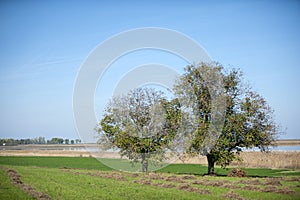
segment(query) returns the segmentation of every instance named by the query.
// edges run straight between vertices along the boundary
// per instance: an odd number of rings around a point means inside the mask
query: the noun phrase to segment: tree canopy
[[[257,147],[264,151],[271,145],[275,138],[277,131],[277,127],[274,121],[272,110],[264,98],[255,92],[243,82],[243,75],[239,70],[233,69],[227,72],[220,64],[214,63],[209,64],[205,63],[201,63],[196,65],[190,65],[185,68],[185,72],[180,78],[174,86],[174,90],[179,100],[187,114],[190,128],[186,129],[191,131],[186,134],[191,134],[192,136],[186,152],[192,153],[201,154],[207,157],[208,163],[208,174],[214,174],[214,163],[220,164],[224,167],[230,163],[243,148],[250,148]],[[214,112],[223,113],[221,118],[224,122],[217,124],[222,126],[222,128],[214,132],[210,130],[210,126],[215,126],[212,122]],[[215,110],[212,99],[218,92],[223,100],[217,102],[220,104],[224,103],[224,107],[219,107],[219,110]],[[223,87],[219,87],[220,79]],[[217,87],[209,88],[217,84]]]
[[[124,156],[134,162],[141,162],[143,172],[148,170],[148,162],[159,162],[164,159],[165,151],[170,143],[176,135],[180,125],[181,114],[180,105],[177,99],[168,101],[162,92],[155,91],[154,89],[144,88],[137,88],[125,95],[113,98],[108,105],[101,121],[97,128],[100,138],[98,142],[102,148],[110,149],[111,148],[118,148],[122,156]]]
[[[208,174],[214,174],[214,163],[220,164],[223,168],[236,158],[239,152],[246,148],[256,147],[265,152],[275,139],[278,129],[273,117],[273,111],[264,98],[253,90],[244,81],[243,73],[237,69],[225,70],[219,63],[201,63],[187,66],[184,73],[175,84],[173,89],[176,98],[172,100],[167,100],[163,93],[150,88],[137,88],[125,95],[113,98],[108,105],[102,119],[97,128],[100,137],[99,143],[102,148],[108,149],[117,148],[120,152],[121,156],[125,156],[133,162],[141,162],[143,171],[147,171],[149,162],[159,162],[165,160],[166,149],[177,150],[191,154],[200,154],[206,156],[208,161]]]

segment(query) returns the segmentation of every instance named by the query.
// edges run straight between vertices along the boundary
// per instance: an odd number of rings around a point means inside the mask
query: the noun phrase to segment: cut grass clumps
[[[188,175],[163,173],[132,173],[113,171],[106,171],[79,169],[48,168],[13,166],[11,168],[20,174],[24,183],[32,186],[39,191],[49,194],[54,199],[150,199],[260,199],[299,199],[300,191],[296,177],[257,178],[247,177],[241,179],[236,177],[228,177]]]
[[[8,199],[6,200],[13,199],[31,200],[35,199],[34,198],[27,194],[19,188],[14,185],[13,184],[6,172],[5,172],[3,168],[0,168],[0,199]]]
[[[16,171],[12,169],[4,168],[4,169],[11,180],[12,184],[17,187],[19,188],[32,197],[36,198],[34,199],[45,200],[49,200],[50,198],[47,194],[40,192],[36,191],[32,186],[26,184],[25,185],[21,179],[21,177]]]
[[[228,174],[229,177],[246,177],[247,175],[246,171],[243,170],[239,168],[235,168],[231,170],[230,171]]]

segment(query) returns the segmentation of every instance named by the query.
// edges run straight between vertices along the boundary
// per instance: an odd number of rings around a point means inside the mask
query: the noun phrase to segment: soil
[[[44,193],[36,191],[32,186],[25,184],[22,182],[21,177],[15,170],[11,169],[5,168],[5,170],[7,174],[11,180],[14,185],[18,187],[26,193],[32,197],[39,200],[47,200],[51,199],[50,196]]]

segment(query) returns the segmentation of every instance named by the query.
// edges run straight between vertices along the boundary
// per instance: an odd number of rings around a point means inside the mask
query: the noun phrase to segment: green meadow
[[[207,172],[207,166],[192,164],[171,164],[154,172],[144,173],[133,173],[116,171],[104,165],[94,158],[80,157],[15,157],[0,157],[0,199],[107,199],[300,199],[300,172],[296,171],[280,169],[244,169],[247,173],[248,177],[240,178],[226,176],[231,169],[226,169],[216,168],[216,172],[219,176],[212,177],[203,175]],[[116,160],[113,162],[120,162]]]

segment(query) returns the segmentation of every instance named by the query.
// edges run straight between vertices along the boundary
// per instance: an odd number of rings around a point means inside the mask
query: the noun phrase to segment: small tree
[[[201,63],[200,64],[187,66],[184,73],[175,85],[174,89],[177,96],[188,112],[193,137],[187,151],[190,153],[199,153],[207,157],[208,165],[208,174],[214,174],[214,167],[215,163],[219,164],[223,167],[229,164],[232,160],[236,158],[236,153],[240,152],[244,148],[258,147],[263,151],[267,150],[267,147],[273,143],[276,134],[277,128],[272,116],[273,112],[263,97],[252,91],[249,87],[242,83],[243,76],[239,70],[233,70],[226,73],[222,66],[216,63],[209,64]],[[219,137],[215,138],[214,145],[207,148],[202,148],[210,145],[206,144],[211,133],[209,130],[212,122],[212,105],[211,101],[212,97],[211,91],[208,84],[214,84],[214,81],[209,82],[204,76],[208,74],[213,74],[210,72],[218,73],[223,81],[223,87],[219,92],[223,93],[225,107],[224,114],[223,127],[220,131]],[[214,91],[216,94],[218,91]]]
[[[121,97],[114,97],[107,107],[104,116],[97,129],[100,136],[99,143],[102,148],[110,149],[111,148],[117,148],[120,150],[121,156],[125,156],[133,162],[141,162],[143,172],[148,171],[148,163],[150,159],[160,161],[164,158],[164,150],[176,135],[180,122],[181,113],[179,104],[177,100],[169,101],[164,98],[163,94],[152,89],[146,88],[138,88]],[[156,154],[155,158],[150,156]]]
[[[65,139],[65,144],[69,144],[69,139]]]
[[[52,144],[63,144],[64,140],[61,138],[52,138],[49,143]]]

